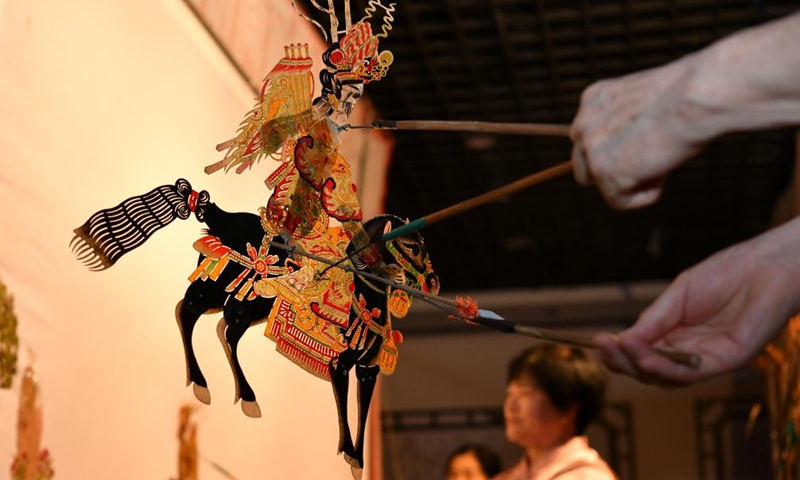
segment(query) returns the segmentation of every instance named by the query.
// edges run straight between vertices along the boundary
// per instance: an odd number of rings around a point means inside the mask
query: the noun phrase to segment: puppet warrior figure
[[[207,234],[193,245],[200,255],[189,286],[175,310],[186,356],[187,380],[199,401],[210,403],[210,392],[192,348],[192,332],[200,315],[223,312],[217,331],[234,373],[237,401],[241,399],[244,413],[255,418],[262,413],[238,359],[238,343],[248,328],[266,322],[265,335],[276,342],[278,351],[309,372],[333,383],[340,421],[339,451],[343,453],[357,479],[362,474],[365,421],[378,372],[393,373],[402,336],[393,328],[392,317],[404,317],[412,300],[407,293],[366,277],[366,273],[435,294],[440,289],[421,236],[415,233],[381,244],[376,238],[407,223],[398,217],[384,214],[362,224],[362,214],[347,161],[339,153],[339,132],[367,83],[383,78],[393,60],[391,52],[378,50],[378,42],[391,28],[393,6],[386,7],[378,0],[369,0],[365,18],[352,24],[347,7],[345,31],[339,31],[334,10],[330,9],[332,46],[324,53],[320,96],[312,100],[313,79],[307,45],[287,45],[284,57],[267,76],[253,109],[247,114],[236,137],[217,146],[226,152],[224,159],[206,168],[207,174],[221,169],[242,172],[266,155],[281,162],[265,183],[274,190],[259,214],[226,212],[210,201],[208,192],[195,192],[186,180],[163,186],[93,215],[84,225],[76,229],[72,247],[93,271],[108,268],[125,254],[141,245],[156,231],[178,218],[187,219],[192,213],[208,226]],[[358,383],[359,423],[355,443],[347,423],[348,374],[355,366]],[[381,33],[374,35],[370,21],[380,11]],[[328,263],[349,257],[343,268],[328,268]]]

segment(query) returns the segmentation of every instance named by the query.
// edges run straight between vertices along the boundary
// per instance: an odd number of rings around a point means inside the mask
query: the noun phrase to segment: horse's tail
[[[179,178],[174,185],[162,185],[145,194],[129,198],[115,207],[102,210],[94,214],[80,227],[74,230],[75,234],[69,245],[77,257],[92,271],[99,271],[109,268],[122,256],[140,246],[158,230],[173,222],[176,218],[187,219],[193,211],[201,222],[211,196],[205,191],[195,193],[187,180]]]

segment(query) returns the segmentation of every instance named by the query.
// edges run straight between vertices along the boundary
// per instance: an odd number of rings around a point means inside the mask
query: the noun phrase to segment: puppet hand
[[[687,56],[668,65],[614,79],[600,81],[592,85],[583,92],[578,113],[572,125],[571,137],[574,143],[572,158],[576,180],[583,185],[595,184],[611,207],[623,209],[643,207],[654,202],[660,197],[665,174],[699,151],[709,138],[693,127],[691,122],[703,114],[705,108],[691,99],[687,89],[695,89],[691,80],[697,60],[695,56]]]
[[[633,376],[648,382],[677,385],[699,381],[737,368],[758,354],[800,308],[800,218],[749,241],[724,250],[681,274],[673,283],[639,318],[636,324],[616,337],[604,333],[595,338],[599,348],[598,356],[611,370]],[[701,357],[700,367],[695,370],[677,364],[653,352],[654,346],[697,354]]]

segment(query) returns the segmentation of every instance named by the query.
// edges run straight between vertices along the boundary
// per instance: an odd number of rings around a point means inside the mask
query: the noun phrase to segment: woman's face
[[[446,480],[488,480],[488,479],[475,455],[471,452],[458,455],[452,458],[448,466]]]
[[[571,408],[566,412],[559,411],[552,403],[544,391],[537,387],[536,383],[528,377],[513,381],[508,384],[504,406],[504,414],[506,426],[506,437],[512,442],[526,448],[548,448],[558,444],[571,437],[574,431],[574,424],[575,408]]]

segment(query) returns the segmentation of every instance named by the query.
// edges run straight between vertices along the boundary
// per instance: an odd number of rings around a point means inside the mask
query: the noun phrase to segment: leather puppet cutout
[[[0,281],[0,389],[7,389],[11,387],[13,378],[17,371],[17,367],[19,340],[17,333],[17,318],[14,312],[13,305],[13,297],[9,294],[5,285]]]
[[[43,413],[40,387],[36,373],[32,366],[27,366],[23,372],[20,393],[17,423],[17,452],[11,466],[11,480],[50,480],[54,477],[53,461],[47,448],[41,449],[43,430]]]
[[[773,472],[784,472],[786,475],[776,475],[775,478],[784,479],[796,478],[791,472],[796,472],[800,461],[800,444],[797,433],[800,427],[800,370],[800,315],[796,315],[790,319],[782,332],[767,345],[762,353],[754,360],[753,365],[763,371],[766,378],[764,400],[754,405],[751,409],[747,425],[747,432],[752,433],[761,410],[765,410],[770,425],[772,462]]]
[[[164,185],[94,214],[77,230],[71,244],[78,258],[94,271],[109,268],[124,255],[142,245],[152,235],[178,218],[185,219],[192,215],[207,226],[207,234],[193,244],[201,256],[189,276],[190,284],[175,313],[183,340],[188,382],[200,402],[210,404],[210,393],[191,343],[193,329],[201,315],[223,312],[216,329],[234,374],[237,401],[247,416],[258,417],[262,414],[255,394],[239,362],[237,345],[248,328],[265,322],[265,335],[276,343],[278,351],[311,374],[332,382],[340,424],[339,451],[350,465],[355,479],[362,473],[365,424],[378,373],[391,374],[396,367],[402,335],[393,328],[392,318],[405,316],[411,301],[409,294],[367,277],[367,273],[436,295],[440,286],[419,233],[364,248],[368,243],[408,222],[392,215],[380,215],[364,223],[348,163],[339,152],[339,132],[367,83],[382,79],[392,61],[392,53],[379,51],[379,37],[384,37],[391,28],[393,6],[370,0],[364,18],[339,33],[335,12],[330,11],[332,46],[324,53],[320,96],[312,100],[313,82],[306,45],[286,46],[285,56],[266,77],[255,107],[247,114],[236,137],[217,146],[226,152],[223,160],[206,168],[206,172],[235,169],[240,174],[261,158],[272,157],[282,163],[266,180],[273,193],[257,213],[228,213],[214,203],[206,191],[194,191],[188,181],[180,179],[173,185]],[[347,420],[349,372],[354,368],[358,382],[358,429],[354,442]],[[329,267],[325,261],[337,261],[348,255],[347,269]],[[381,21],[381,34],[374,34],[369,20]]]
[[[178,465],[178,480],[198,480],[198,460],[199,458],[197,436],[198,426],[196,421],[193,417],[195,411],[195,407],[188,405],[182,405],[179,411],[179,424],[177,436],[179,444]]]

